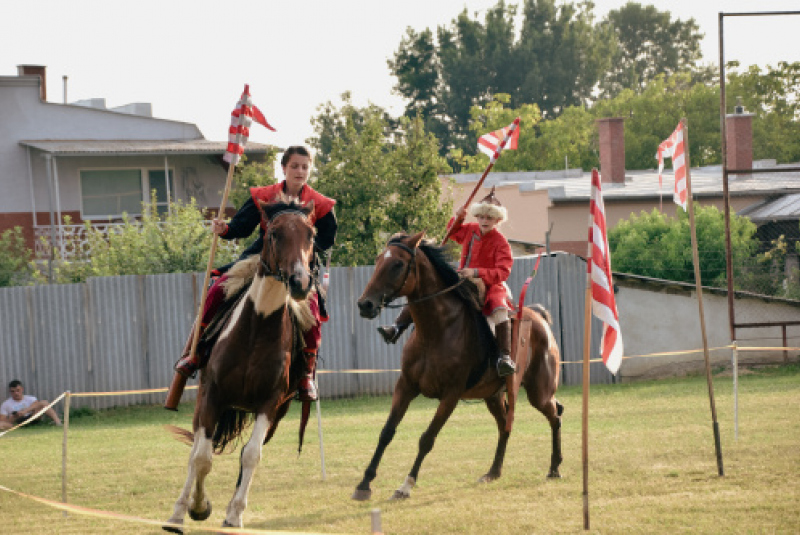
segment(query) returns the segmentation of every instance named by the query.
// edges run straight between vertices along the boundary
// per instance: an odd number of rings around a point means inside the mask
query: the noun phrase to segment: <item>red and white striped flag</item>
[[[513,150],[517,149],[519,136],[519,117],[517,117],[512,124],[499,130],[485,134],[478,139],[478,149],[485,154],[490,157],[490,163],[494,163],[499,156],[501,151],[505,148]]]
[[[669,138],[662,142],[658,147],[657,156],[659,168],[659,189],[661,188],[662,180],[662,173],[664,166],[664,157],[670,157],[672,160],[672,164],[675,176],[675,184],[673,198],[674,202],[682,207],[686,212],[687,208],[687,186],[685,158],[685,146],[683,136],[682,121]]]
[[[275,131],[275,129],[269,125],[264,115],[252,102],[249,92],[249,85],[245,85],[242,95],[231,115],[231,124],[229,130],[229,138],[227,150],[223,158],[225,161],[234,166],[239,162],[245,146],[249,137],[249,128],[253,119],[270,130]]]
[[[623,353],[623,347],[618,313],[614,294],[610,263],[610,254],[608,246],[606,223],[600,176],[597,170],[593,169],[591,177],[592,185],[590,204],[589,255],[588,268],[591,280],[592,310],[595,316],[603,322],[603,331],[601,343],[601,354],[603,362],[612,374],[616,374],[620,366]]]

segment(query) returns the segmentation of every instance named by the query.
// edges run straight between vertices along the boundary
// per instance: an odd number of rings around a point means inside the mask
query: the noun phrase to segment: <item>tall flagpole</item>
[[[590,199],[590,206],[588,222],[589,235],[587,246],[588,250],[586,258],[587,264],[587,271],[585,297],[583,350],[582,413],[582,461],[583,483],[583,507],[584,529],[590,530],[589,501],[588,472],[588,422],[590,379],[591,319],[592,281],[591,275],[592,263],[593,242],[594,222]],[[591,200],[595,197],[595,191],[594,179],[592,179]],[[592,169],[592,177],[596,174],[598,170]]]
[[[699,256],[696,231],[691,184],[687,119],[682,117],[681,124],[684,148],[687,188],[687,206],[690,225],[691,241],[699,312],[699,316],[704,353],[705,368],[708,388],[717,463],[719,476],[724,476],[723,462],[721,448],[719,426],[716,412],[708,346],[704,316],[702,285],[699,263]]]
[[[199,307],[193,327],[193,336],[189,355],[195,354],[199,340],[201,328],[200,327],[207,297],[207,291],[214,262],[215,255],[218,243],[218,235],[212,232],[212,241],[203,284],[201,288],[201,297]],[[175,372],[165,403],[165,408],[177,411],[177,404],[183,392],[188,376]],[[234,170],[238,161],[238,155],[234,156],[229,163],[224,191],[217,217],[222,217],[228,202],[228,198],[231,187]],[[246,125],[248,119],[246,112],[248,100],[244,95],[249,95],[249,85],[245,84],[242,102],[241,104],[235,141],[236,147],[241,146],[242,134],[242,127]]]
[[[484,181],[486,177],[493,167],[506,145],[513,135],[515,130],[519,127],[520,118],[516,117],[512,124],[509,128],[501,143],[498,148],[490,159],[490,162],[470,195],[466,201],[462,206],[467,207],[471,203]],[[448,226],[446,233],[440,245],[444,245],[449,237],[451,232],[451,227]]]

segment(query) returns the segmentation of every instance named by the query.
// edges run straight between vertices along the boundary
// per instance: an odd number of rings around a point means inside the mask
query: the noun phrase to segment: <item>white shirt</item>
[[[38,400],[35,396],[28,395],[24,395],[22,400],[16,402],[13,398],[9,398],[0,405],[0,414],[7,416],[11,415],[14,412],[18,412],[26,409]]]

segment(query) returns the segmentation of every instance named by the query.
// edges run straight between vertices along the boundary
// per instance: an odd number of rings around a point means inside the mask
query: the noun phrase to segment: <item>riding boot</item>
[[[193,378],[199,368],[199,360],[197,356],[197,350],[193,353],[191,353],[191,348],[194,336],[194,327],[190,332],[190,333],[180,357],[174,367],[175,371],[187,378]],[[201,326],[200,337],[202,337],[203,329]]]
[[[512,336],[511,321],[506,321],[496,325],[495,329],[498,348],[500,353],[496,364],[498,375],[502,377],[515,373],[516,369],[515,364],[510,357],[511,338]]]
[[[318,395],[315,380],[314,381],[317,356],[316,352],[304,352],[303,355],[304,356],[306,365],[305,374],[301,380],[298,390],[299,400],[301,401],[317,401]]]
[[[187,380],[195,375],[199,365],[197,356],[190,353],[194,335],[194,328],[192,328],[180,358],[174,367],[175,373],[169,388],[166,399],[163,407],[168,410],[177,411]],[[202,335],[202,326],[201,328],[201,337]]]
[[[407,306],[402,309],[400,314],[396,319],[393,325],[377,327],[378,332],[380,333],[387,344],[389,343],[394,344],[408,327],[413,323],[413,319]]]

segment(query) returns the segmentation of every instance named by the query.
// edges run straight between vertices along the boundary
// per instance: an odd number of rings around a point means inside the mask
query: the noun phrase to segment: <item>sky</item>
[[[47,101],[64,103],[64,75],[68,102],[105,97],[108,108],[136,102],[150,102],[155,117],[195,123],[208,140],[225,141],[231,113],[245,84],[249,84],[253,100],[277,131],[273,133],[255,124],[251,129],[251,140],[283,147],[302,143],[314,133],[311,121],[319,106],[329,101],[339,106],[341,93],[351,91],[355,105],[377,104],[400,116],[405,102],[393,92],[394,82],[387,65],[409,26],[417,31],[449,24],[464,8],[483,19],[486,10],[496,5],[498,0],[247,0],[241,1],[179,0],[28,0],[3,3],[0,24],[0,76],[15,76],[20,64],[44,65],[47,69]],[[800,15],[724,18],[725,60],[738,60],[744,65],[776,65],[780,61],[800,61]],[[705,36],[701,46],[705,63],[719,64],[718,13],[800,11],[800,0],[641,0],[684,21],[694,17]],[[596,21],[624,5],[627,0],[594,0]]]

